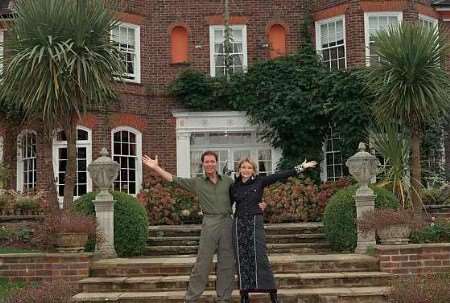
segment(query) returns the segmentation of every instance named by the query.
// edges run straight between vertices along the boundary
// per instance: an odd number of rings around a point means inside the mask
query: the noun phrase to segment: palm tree
[[[73,194],[76,177],[76,127],[80,116],[87,111],[102,108],[116,98],[114,87],[115,77],[122,74],[123,65],[118,47],[110,39],[110,32],[116,24],[111,4],[103,0],[18,0],[16,4],[14,20],[8,32],[10,39],[5,40],[5,67],[2,76],[0,99],[23,111],[27,119],[39,119],[51,135],[58,128],[63,129],[67,138],[68,159],[65,178],[64,197],[64,208],[69,207],[73,200]]]
[[[418,24],[404,23],[398,26],[392,27],[385,31],[378,32],[374,37],[377,53],[380,57],[380,62],[370,67],[366,75],[367,87],[375,95],[374,112],[378,121],[388,123],[400,123],[409,128],[411,144],[411,201],[414,208],[419,211],[421,204],[419,193],[421,181],[421,144],[423,136],[424,126],[427,121],[434,120],[445,114],[450,105],[449,91],[450,85],[450,80],[447,73],[441,67],[441,62],[449,49],[449,45],[445,40],[441,39],[437,29],[423,26]]]

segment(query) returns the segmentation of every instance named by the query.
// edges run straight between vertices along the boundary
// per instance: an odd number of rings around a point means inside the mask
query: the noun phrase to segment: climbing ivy
[[[355,152],[358,142],[365,139],[367,122],[371,120],[369,105],[372,101],[364,95],[362,82],[357,71],[331,71],[322,64],[311,44],[307,43],[294,55],[257,63],[251,66],[246,73],[232,75],[228,81],[223,78],[212,78],[200,72],[193,70],[184,71],[169,87],[170,94],[192,110],[204,111],[217,110],[238,110],[245,111],[252,122],[261,128],[263,137],[275,147],[283,149],[282,166],[289,166],[302,160],[306,157],[310,159],[318,159],[322,153],[322,145],[331,125],[340,133],[343,141],[342,151],[344,159]]]

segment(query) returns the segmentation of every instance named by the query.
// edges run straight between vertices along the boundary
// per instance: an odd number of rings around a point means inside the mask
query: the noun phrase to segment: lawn
[[[5,254],[22,253],[34,253],[39,252],[39,251],[28,248],[24,248],[8,247],[0,247],[0,254]]]
[[[0,278],[0,298],[5,298],[7,294],[11,291],[15,289],[24,287],[25,285],[25,283],[21,282],[11,282],[4,278]]]

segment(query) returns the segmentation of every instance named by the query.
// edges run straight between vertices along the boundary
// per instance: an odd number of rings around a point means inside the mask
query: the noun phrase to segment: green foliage
[[[436,188],[424,189],[421,191],[422,199],[423,204],[428,205],[446,205],[450,204],[450,186],[448,185],[447,185],[440,188]]]
[[[25,286],[25,283],[20,281],[16,282],[12,282],[5,278],[0,278],[0,298],[4,298],[8,296],[11,292],[16,290]]]
[[[115,201],[114,208],[114,234],[115,248],[118,256],[123,257],[137,256],[143,254],[148,236],[148,219],[144,208],[134,197],[122,192],[113,192],[113,197]],[[91,192],[84,195],[75,201],[74,206],[74,210],[83,214],[90,215],[95,214],[94,207],[92,202],[95,198],[96,193]],[[92,242],[89,244],[91,249],[94,247]]]
[[[140,203],[145,206],[149,217],[149,221],[151,225],[170,224],[197,223],[201,223],[202,219],[198,200],[197,196],[171,183],[163,182],[165,183],[155,183],[146,190],[140,193],[138,196]]]
[[[355,249],[357,242],[356,215],[356,209],[354,197],[357,189],[357,184],[348,188],[342,189],[336,192],[331,198],[326,206],[323,218],[325,233],[333,249],[337,251],[352,251]],[[375,208],[390,208],[395,209],[399,208],[399,203],[395,196],[390,191],[374,186],[372,186],[376,196],[375,201]]]
[[[410,237],[411,243],[450,243],[450,222],[444,220],[440,220],[429,225],[417,231],[413,231]]]
[[[321,154],[322,144],[331,125],[338,129],[343,140],[342,148],[343,156],[348,157],[354,153],[358,143],[366,138],[365,126],[369,117],[370,99],[363,94],[360,74],[353,71],[329,71],[320,61],[315,50],[310,43],[305,43],[297,54],[253,64],[245,74],[233,74],[227,82],[224,78],[211,78],[195,71],[184,71],[170,86],[170,93],[192,110],[218,110],[222,109],[246,111],[252,123],[260,126],[263,135],[273,146],[283,149],[283,167],[291,167],[306,157],[312,159]]]
[[[328,200],[336,190],[349,186],[350,184],[349,180],[343,179],[336,182],[328,182],[318,187],[309,180],[303,180],[296,178],[289,178],[285,183],[278,182],[265,189],[263,199],[267,206],[264,212],[264,220],[269,223],[294,222],[313,222],[320,221],[324,210]]]

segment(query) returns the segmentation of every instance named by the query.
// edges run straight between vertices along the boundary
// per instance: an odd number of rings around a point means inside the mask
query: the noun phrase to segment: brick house
[[[249,123],[242,112],[189,112],[167,95],[167,86],[179,72],[189,67],[204,71],[212,76],[218,76],[224,72],[223,53],[223,38],[224,32],[223,1],[214,0],[181,1],[175,0],[124,0],[124,10],[117,14],[121,24],[112,34],[127,55],[127,82],[119,85],[120,101],[104,112],[93,112],[84,116],[79,123],[78,138],[78,181],[75,194],[79,195],[92,190],[92,183],[87,174],[87,164],[97,157],[102,147],[107,147],[116,161],[121,163],[121,172],[114,188],[134,195],[141,189],[150,172],[142,168],[142,154],[159,155],[161,165],[180,176],[192,176],[200,173],[199,156],[206,148],[218,151],[221,167],[227,162],[230,167],[241,157],[249,155],[258,160],[259,170],[264,173],[272,173],[280,156],[280,152],[257,140],[257,129]],[[445,23],[450,20],[450,1],[410,0],[389,1],[359,0],[241,0],[230,0],[230,23],[232,27],[234,70],[243,70],[257,60],[263,60],[295,52],[301,40],[300,28],[307,16],[312,16],[314,23],[313,33],[316,48],[330,68],[349,68],[370,64],[375,58],[370,34],[389,25],[405,21],[418,21],[431,25],[440,24],[440,29],[445,30]],[[66,151],[66,142],[62,133],[57,131],[52,143],[45,142],[40,125],[32,124],[18,129],[0,120],[0,158],[12,168],[11,187],[21,191],[33,189],[44,190],[52,184],[50,171],[54,170],[58,192],[62,194]],[[322,164],[322,178],[332,180],[341,176],[344,163],[338,148],[338,130],[330,130],[330,135],[324,143],[324,160]],[[3,15],[10,13],[9,1],[1,0],[0,8]],[[449,169],[450,153],[446,153],[447,172]],[[450,141],[446,140],[446,150],[450,150]],[[0,32],[1,41],[7,28]]]

